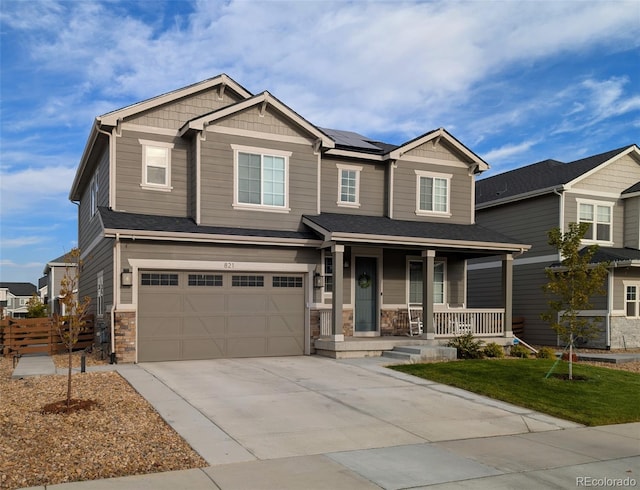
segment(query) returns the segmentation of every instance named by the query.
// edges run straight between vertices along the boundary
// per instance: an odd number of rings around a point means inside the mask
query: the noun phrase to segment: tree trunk
[[[573,380],[572,373],[573,351],[573,333],[571,333],[570,336],[569,357],[569,380]]]
[[[68,347],[68,370],[67,393],[67,412],[71,411],[70,410],[71,398],[72,384],[71,380],[72,370],[72,346],[71,343]]]

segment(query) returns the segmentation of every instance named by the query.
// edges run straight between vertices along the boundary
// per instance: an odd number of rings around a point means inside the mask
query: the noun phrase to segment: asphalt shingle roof
[[[220,235],[232,235],[250,237],[250,236],[272,238],[311,239],[319,239],[314,232],[304,232],[254,229],[197,225],[191,218],[148,215],[135,213],[117,212],[105,207],[100,207],[99,212],[105,229],[150,231],[184,233]]]
[[[617,262],[640,261],[640,250],[636,249],[628,248],[599,247],[591,260],[592,263],[609,262],[613,263]]]
[[[597,167],[633,145],[627,146],[568,163],[552,160],[546,160],[513,170],[491,177],[476,181],[476,204],[480,204],[557,186],[568,183],[589,171]]]
[[[385,217],[354,215],[331,213],[323,213],[315,216],[304,215],[305,218],[329,232],[338,233],[350,233],[396,237],[405,237],[444,240],[456,240],[468,242],[480,242],[514,244],[519,244],[518,240],[504,235],[476,224],[467,225],[459,224],[426,222],[420,221],[398,220]]]
[[[35,285],[31,283],[25,282],[0,282],[0,288],[6,288],[15,296],[31,296],[37,293],[37,289]]]

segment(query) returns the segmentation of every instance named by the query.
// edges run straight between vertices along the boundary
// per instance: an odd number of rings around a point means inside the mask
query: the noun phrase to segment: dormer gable
[[[384,158],[388,158],[392,160],[410,159],[418,161],[424,160],[428,164],[432,159],[431,155],[436,151],[439,153],[438,158],[459,162],[463,162],[467,164],[469,168],[470,174],[477,174],[489,169],[489,165],[477,155],[460,142],[442,127],[417,137],[399,146],[388,153]]]
[[[260,94],[226,107],[221,108],[204,115],[191,120],[186,123],[180,128],[179,135],[183,136],[191,132],[205,130],[208,126],[213,125],[225,119],[249,110],[257,110],[260,117],[265,117],[268,111],[286,120],[315,142],[317,146],[316,151],[322,148],[326,149],[335,147],[335,141],[324,132],[291,109],[267,91],[265,91]]]

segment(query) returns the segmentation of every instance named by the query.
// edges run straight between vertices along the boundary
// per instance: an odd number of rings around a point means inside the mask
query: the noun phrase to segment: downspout
[[[110,360],[111,364],[116,363],[115,344],[115,313],[120,301],[120,286],[118,281],[120,268],[120,234],[116,233],[115,241],[113,247],[113,251],[115,258],[114,262],[115,266],[113,272],[113,301],[111,309],[110,336]]]
[[[608,272],[607,297],[607,313],[605,321],[605,328],[606,350],[611,350],[611,330],[610,325],[613,308],[613,297],[614,277],[613,270],[611,267]]]

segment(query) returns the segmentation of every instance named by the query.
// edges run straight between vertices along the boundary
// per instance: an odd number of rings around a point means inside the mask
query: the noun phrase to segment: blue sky
[[[0,281],[23,281],[37,283],[46,262],[70,250],[77,242],[76,206],[68,200],[68,193],[93,119],[98,115],[225,72],[254,94],[266,90],[317,126],[354,131],[390,143],[400,143],[442,126],[492,165],[486,176],[548,158],[570,161],[640,141],[640,1],[430,1],[424,2],[234,1],[37,1],[0,0],[1,93],[0,140]]]

